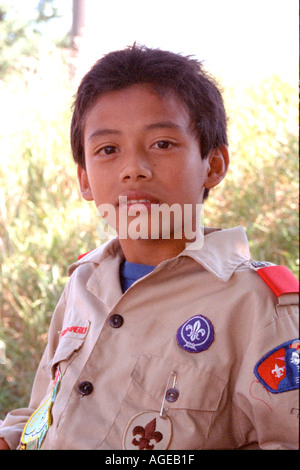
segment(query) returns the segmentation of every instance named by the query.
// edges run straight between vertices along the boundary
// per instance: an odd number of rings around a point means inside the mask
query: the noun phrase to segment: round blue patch
[[[201,315],[197,315],[192,317],[183,324],[177,331],[176,337],[178,345],[183,349],[189,352],[196,353],[206,350],[211,344],[214,338],[214,331],[212,323],[205,317]]]

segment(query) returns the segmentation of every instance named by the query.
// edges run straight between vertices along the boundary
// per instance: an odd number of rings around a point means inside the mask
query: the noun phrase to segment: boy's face
[[[133,203],[140,202],[136,208],[150,217],[151,204],[167,204],[171,206],[176,203],[181,205],[188,204],[196,205],[202,202],[204,187],[214,187],[222,178],[212,177],[212,157],[202,160],[198,141],[194,136],[189,115],[185,107],[178,98],[171,93],[161,96],[150,85],[139,84],[119,91],[107,92],[97,100],[87,114],[84,129],[84,146],[86,170],[78,167],[79,180],[83,197],[88,200],[94,200],[97,207],[102,204],[112,204],[118,214],[120,196],[127,197],[127,211]]]

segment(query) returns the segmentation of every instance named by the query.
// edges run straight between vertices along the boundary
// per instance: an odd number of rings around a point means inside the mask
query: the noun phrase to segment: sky
[[[149,1],[137,0],[117,0],[109,2],[101,0],[87,0],[87,20],[85,54],[87,67],[104,53],[130,45],[136,42],[151,47],[157,47],[186,55],[193,55],[200,59],[213,74],[222,75],[224,80],[237,81],[241,79],[247,80],[275,73],[288,77],[292,75],[298,81],[298,0],[153,0]]]
[[[249,81],[276,73],[286,79],[298,82],[298,0],[147,0],[86,0],[87,8],[87,20],[84,50],[81,66],[80,75],[84,73],[102,54],[131,45],[135,42],[151,47],[157,47],[186,55],[192,55],[201,60],[209,71],[227,82]],[[52,24],[48,31],[63,34],[70,29],[72,21],[72,0],[54,0],[62,15],[62,19]],[[30,15],[37,4],[37,0],[14,0],[13,4],[18,7],[21,15]]]

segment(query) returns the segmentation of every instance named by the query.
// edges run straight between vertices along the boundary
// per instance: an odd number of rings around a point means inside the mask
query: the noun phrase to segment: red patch
[[[87,252],[78,256],[78,260],[79,260],[85,256],[89,253],[91,253],[89,252],[91,251]]]
[[[279,393],[299,388],[299,340],[295,339],[282,344],[270,351],[264,356],[260,360],[256,365],[254,369],[254,374],[262,385],[268,390],[273,393]]]
[[[281,348],[272,354],[263,361],[257,369],[258,373],[264,380],[269,387],[277,391],[279,383],[286,375],[285,364],[285,348]]]
[[[275,294],[278,297],[283,294],[290,293],[299,293],[299,283],[296,277],[284,266],[268,266],[258,269],[257,272],[259,275]]]

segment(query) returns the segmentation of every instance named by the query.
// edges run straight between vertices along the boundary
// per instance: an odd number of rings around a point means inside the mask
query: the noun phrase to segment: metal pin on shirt
[[[168,391],[171,378],[173,377],[173,380],[172,389],[176,390],[175,387],[177,376],[176,372],[171,370],[165,390],[161,408],[159,416],[164,419],[166,418],[166,414],[168,410],[168,408],[164,409],[165,402],[166,398],[167,392]]]

